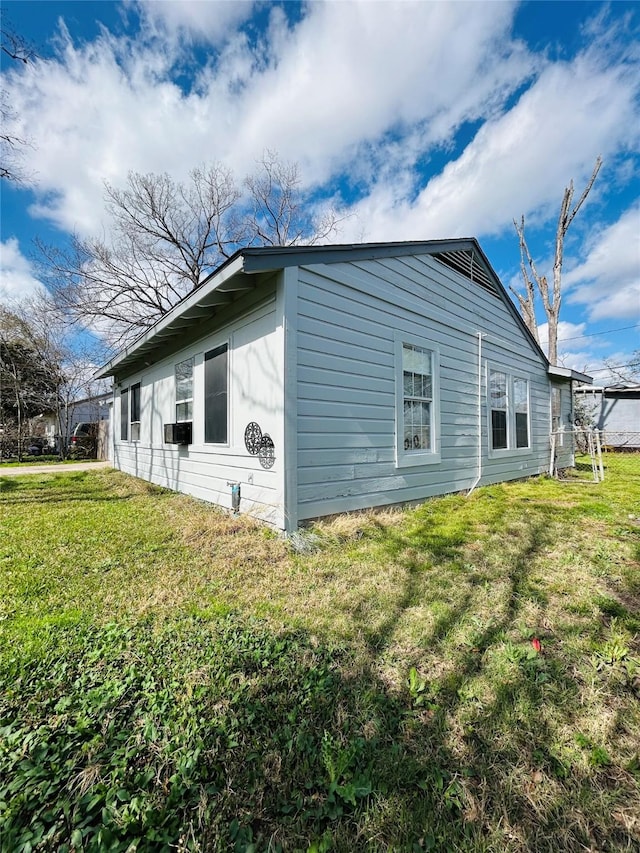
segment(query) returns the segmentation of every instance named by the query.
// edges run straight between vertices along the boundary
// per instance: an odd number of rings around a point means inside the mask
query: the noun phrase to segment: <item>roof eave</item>
[[[112,359],[100,368],[94,375],[93,379],[102,379],[115,375],[117,368],[132,356],[153,338],[161,334],[163,330],[168,330],[176,320],[189,310],[201,304],[227,281],[240,273],[244,272],[244,256],[239,252],[230,258],[226,263],[210,276],[197,288],[192,291],[130,344],[122,350]]]
[[[593,377],[584,373],[568,368],[549,364],[548,369],[548,374],[553,377],[563,379],[567,379],[580,382],[590,386],[593,382]]]

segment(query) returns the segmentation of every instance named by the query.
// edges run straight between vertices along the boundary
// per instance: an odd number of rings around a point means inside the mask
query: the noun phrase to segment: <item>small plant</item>
[[[418,707],[424,704],[427,698],[426,692],[427,686],[427,682],[425,678],[421,677],[415,667],[411,667],[408,675],[407,686],[414,706]]]

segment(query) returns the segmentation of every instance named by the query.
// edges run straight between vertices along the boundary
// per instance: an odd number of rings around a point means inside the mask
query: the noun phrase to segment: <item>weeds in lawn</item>
[[[605,484],[559,483],[544,479],[480,489],[469,498],[443,497],[413,509],[364,513],[319,523],[300,538],[313,545],[295,548],[257,524],[112,472],[54,474],[17,479],[0,495],[6,536],[0,548],[2,618],[0,624],[0,850],[42,850],[325,851],[623,851],[640,845],[640,652],[639,631],[640,465],[635,458],[610,459]]]

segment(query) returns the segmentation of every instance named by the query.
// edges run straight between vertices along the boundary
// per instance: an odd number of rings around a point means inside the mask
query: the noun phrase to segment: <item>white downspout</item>
[[[482,338],[483,336],[481,332],[477,332],[478,342],[478,381],[477,396],[478,418],[478,448],[477,471],[477,476],[469,491],[466,496],[469,497],[475,489],[480,481],[482,476]]]

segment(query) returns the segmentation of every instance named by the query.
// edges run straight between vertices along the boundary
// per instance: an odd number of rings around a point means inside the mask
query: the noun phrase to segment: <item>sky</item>
[[[123,2],[2,1],[2,24],[32,44],[37,56],[26,65],[2,58],[2,87],[14,114],[9,129],[27,140],[21,164],[34,183],[21,187],[2,181],[1,193],[0,299],[8,301],[38,288],[33,240],[63,245],[74,232],[86,237],[104,232],[104,182],[123,187],[129,171],[168,173],[178,181],[202,163],[221,162],[241,178],[252,172],[267,149],[298,165],[303,185],[315,199],[332,203],[343,216],[336,242],[417,240],[476,236],[505,287],[521,287],[519,247],[512,220],[525,216],[528,242],[540,272],[552,276],[555,230],[564,189],[572,179],[578,199],[600,154],[604,163],[591,193],[571,226],[565,245],[559,351],[562,365],[591,373],[598,384],[615,380],[604,365],[625,366],[640,343],[640,6],[625,2],[413,2],[409,0],[339,0],[305,3],[130,0]],[[544,344],[544,312],[537,313]]]

